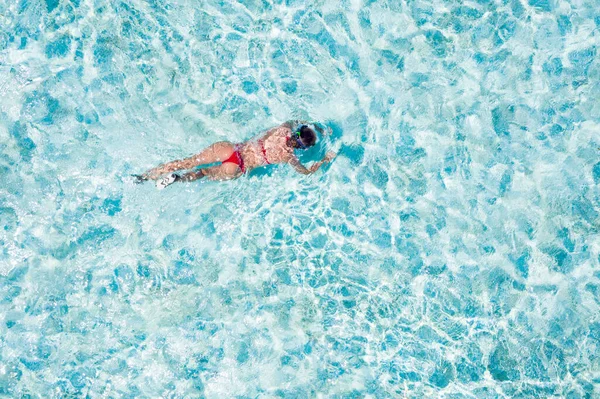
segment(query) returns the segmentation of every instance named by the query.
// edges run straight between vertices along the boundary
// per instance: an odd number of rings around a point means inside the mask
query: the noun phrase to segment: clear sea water
[[[600,5],[597,0],[389,1],[201,0],[7,0],[0,2],[0,397],[31,398],[569,398],[600,398],[600,60]],[[332,165],[307,178],[286,167],[273,167],[227,183],[176,184],[161,192],[150,185],[134,186],[127,177],[165,161],[188,156],[217,140],[242,141],[293,117],[321,120],[334,132],[301,159],[309,163],[331,149],[340,153]]]

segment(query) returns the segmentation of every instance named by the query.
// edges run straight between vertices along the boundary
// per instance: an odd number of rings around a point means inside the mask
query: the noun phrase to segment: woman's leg
[[[227,162],[220,165],[189,172],[179,175],[172,173],[157,181],[156,185],[158,189],[163,189],[176,182],[189,182],[197,180],[205,176],[209,179],[215,181],[221,181],[234,179],[240,177],[243,173],[238,165],[230,162]]]
[[[180,175],[176,175],[174,182],[191,182],[206,176],[211,180],[228,180],[236,178],[242,175],[242,173],[238,165],[229,162],[220,165],[195,171],[191,171]]]
[[[243,174],[240,168],[236,163],[227,162],[220,165],[208,168],[202,169],[202,174],[209,179],[215,181],[221,181],[234,179],[239,177]]]
[[[193,171],[182,174],[177,178],[177,181],[186,182],[191,182],[199,179],[205,176],[203,170],[207,170],[205,169],[201,169],[197,171]]]
[[[163,164],[147,171],[141,177],[144,179],[148,179],[157,180],[162,175],[179,170],[191,169],[197,166],[216,162],[220,162],[229,158],[232,154],[234,150],[234,145],[229,142],[217,142],[208,147],[204,150],[197,154],[182,160],[178,160]]]

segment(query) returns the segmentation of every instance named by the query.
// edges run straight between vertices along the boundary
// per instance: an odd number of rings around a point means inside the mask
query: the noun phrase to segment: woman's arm
[[[332,152],[328,152],[321,161],[316,162],[311,165],[310,168],[307,168],[294,156],[290,159],[289,164],[298,172],[302,174],[307,175],[311,174],[315,172],[325,163],[329,163],[337,155]]]

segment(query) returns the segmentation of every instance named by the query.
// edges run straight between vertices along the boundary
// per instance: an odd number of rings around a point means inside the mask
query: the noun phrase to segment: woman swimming
[[[272,164],[288,163],[298,172],[306,175],[316,172],[323,164],[331,161],[337,155],[329,151],[322,160],[314,163],[310,168],[305,168],[294,154],[294,150],[311,148],[316,142],[316,133],[303,121],[289,121],[269,130],[261,136],[243,143],[235,144],[225,141],[215,143],[199,153],[187,158],[166,163],[149,170],[141,175],[134,175],[138,183],[148,180],[157,180],[157,187],[162,189],[177,181],[188,182],[205,177],[209,179],[218,181],[234,179],[255,168]],[[181,174],[171,173],[182,170],[189,170],[198,166],[220,162],[220,165],[191,171]],[[322,134],[322,129],[316,125],[313,126]]]

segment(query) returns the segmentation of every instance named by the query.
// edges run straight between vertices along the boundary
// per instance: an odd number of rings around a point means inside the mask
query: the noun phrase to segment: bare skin
[[[295,140],[291,139],[292,131],[295,125],[309,123],[304,121],[289,121],[267,131],[261,136],[237,145],[226,141],[214,143],[199,153],[184,159],[166,163],[149,170],[140,176],[140,180],[157,180],[163,175],[182,170],[189,170],[202,165],[223,162],[219,165],[188,172],[180,175],[177,181],[189,182],[205,177],[211,180],[223,181],[240,177],[243,173],[240,167],[235,163],[222,161],[229,159],[237,148],[243,160],[244,166],[246,171],[269,164],[290,164],[297,172],[306,175],[316,172],[323,164],[331,161],[337,155],[329,151],[321,161],[316,162],[307,168],[299,161],[294,152],[298,146]],[[316,128],[322,133],[322,129]]]

